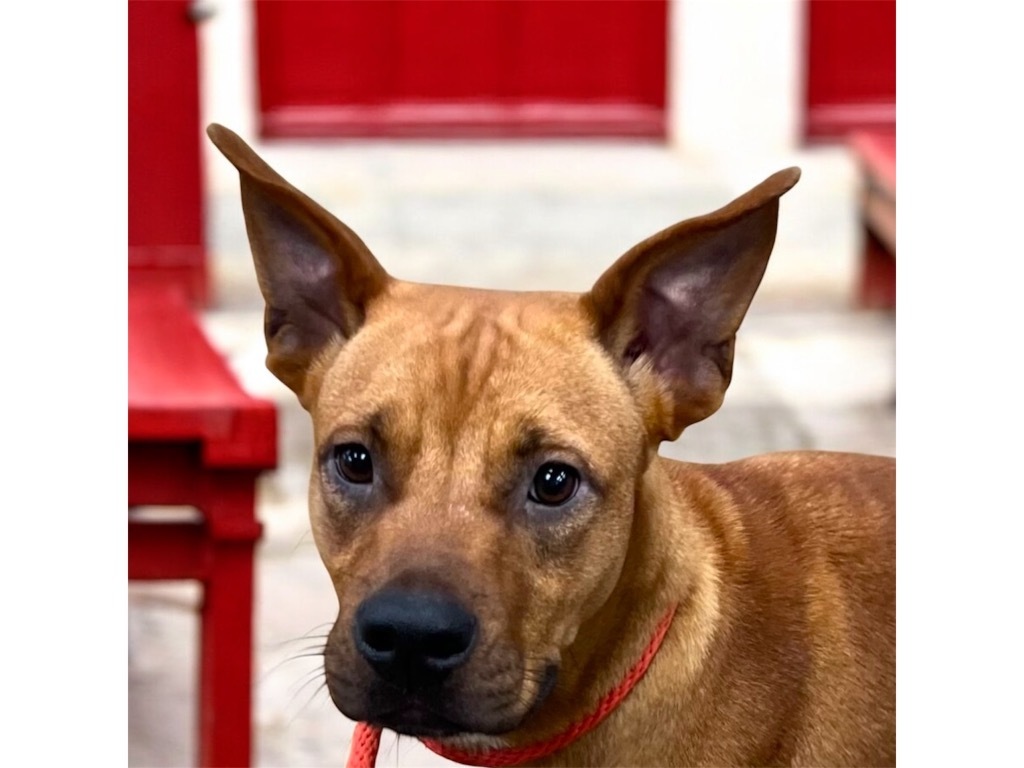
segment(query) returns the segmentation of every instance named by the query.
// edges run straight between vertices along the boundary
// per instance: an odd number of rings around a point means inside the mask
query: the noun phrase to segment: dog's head
[[[295,393],[312,418],[316,446],[310,481],[310,515],[315,541],[339,597],[339,612],[324,654],[328,685],[334,703],[348,716],[414,735],[498,734],[514,730],[554,686],[563,655],[583,623],[600,611],[619,582],[631,543],[636,500],[657,445],[717,410],[730,380],[735,335],[764,271],[775,237],[779,197],[800,177],[796,168],[779,172],[717,212],[674,225],[642,242],[621,257],[586,294],[501,292],[415,284],[392,279],[352,230],[279,176],[232,132],[212,125],[209,136],[240,172],[244,214],[266,311],[267,367]]]

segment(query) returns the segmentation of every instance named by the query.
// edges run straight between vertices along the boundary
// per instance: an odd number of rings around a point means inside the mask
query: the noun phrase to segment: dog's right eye
[[[554,507],[562,505],[568,501],[575,495],[580,483],[580,476],[576,469],[566,464],[558,462],[550,462],[545,464],[537,471],[528,495],[529,499],[544,506]]]
[[[343,478],[352,484],[367,484],[373,481],[373,464],[369,451],[365,446],[355,443],[338,445],[334,450],[335,463],[338,471]]]

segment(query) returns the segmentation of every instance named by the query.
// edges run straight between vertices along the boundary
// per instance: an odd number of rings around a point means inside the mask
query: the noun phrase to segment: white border
[[[2,677],[8,708],[3,749],[8,763],[22,765],[125,764],[127,757],[126,483],[127,377],[126,343],[127,185],[127,7],[122,3],[23,3],[6,6],[0,34],[0,65],[4,74],[4,228],[3,375],[7,417],[0,583],[3,587]]]

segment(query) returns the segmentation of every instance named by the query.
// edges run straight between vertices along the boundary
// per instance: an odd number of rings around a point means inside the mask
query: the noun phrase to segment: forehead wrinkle
[[[436,358],[428,363],[439,366],[439,381],[428,388],[424,405],[433,412],[433,423],[439,428],[433,463],[437,471],[441,452],[445,454],[444,469],[447,504],[455,509],[469,502],[475,506],[485,499],[471,499],[465,494],[479,494],[478,478],[489,475],[496,424],[495,413],[501,410],[503,399],[508,395],[499,382],[510,380],[509,372],[514,363],[515,352],[522,347],[521,338],[524,332],[518,325],[522,310],[513,303],[495,312],[493,307],[483,310],[478,306],[465,306],[449,317],[441,329]],[[444,391],[438,392],[438,382]]]
[[[464,342],[460,346],[457,364],[462,372],[462,388],[457,394],[457,399],[462,401],[461,406],[464,411],[472,411],[474,405],[481,397],[496,368],[507,358],[511,343],[511,334],[497,325],[493,318],[477,317],[468,329]]]
[[[466,422],[468,414],[476,410],[494,377],[501,375],[500,370],[510,357],[518,329],[502,321],[502,315],[507,313],[507,307],[496,313],[493,307],[485,308],[476,302],[456,303],[447,306],[431,318],[435,332],[418,344],[415,365],[422,371],[434,371],[435,375],[428,378],[425,400],[442,406],[441,420],[449,436],[454,438]]]
[[[417,324],[425,333],[408,336],[394,348],[390,363],[374,368],[370,386],[395,393],[395,382],[402,382],[397,394],[388,394],[375,401],[377,408],[387,407],[389,417],[384,424],[384,443],[401,442],[403,451],[416,467],[432,475],[431,484],[443,475],[451,482],[457,482],[463,470],[479,459],[462,454],[476,442],[472,430],[487,427],[492,418],[477,418],[478,414],[487,410],[489,383],[499,367],[510,358],[508,352],[513,341],[507,328],[498,328],[494,314],[476,312],[472,306],[450,304]]]

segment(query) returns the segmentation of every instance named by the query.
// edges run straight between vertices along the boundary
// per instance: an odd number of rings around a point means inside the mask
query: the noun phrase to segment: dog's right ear
[[[243,211],[260,288],[266,303],[264,327],[268,351],[266,367],[295,393],[304,407],[308,409],[317,391],[332,344],[339,346],[354,334],[363,323],[367,305],[386,288],[390,278],[360,238],[343,223],[280,176],[237,135],[224,127],[213,123],[206,130],[213,143],[239,171]]]

